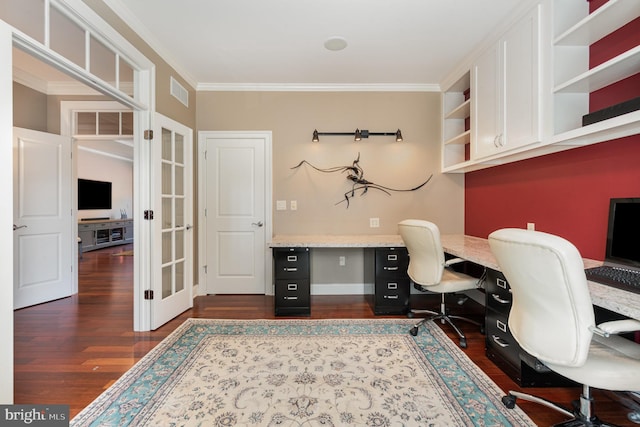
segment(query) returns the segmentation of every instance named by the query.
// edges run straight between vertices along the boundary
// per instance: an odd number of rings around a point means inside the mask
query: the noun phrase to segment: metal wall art
[[[434,175],[429,176],[427,180],[415,187],[408,189],[395,189],[371,182],[364,178],[364,171],[360,164],[360,152],[357,157],[350,166],[338,166],[327,168],[319,168],[304,159],[297,165],[290,169],[297,169],[306,164],[318,171],[325,173],[331,173],[338,172],[347,173],[347,179],[353,183],[351,190],[344,193],[344,199],[336,203],[336,205],[346,202],[347,208],[349,207],[350,199],[355,196],[356,192],[360,191],[363,196],[369,189],[373,189],[381,191],[389,195],[393,192],[406,192],[418,190],[428,183]]]

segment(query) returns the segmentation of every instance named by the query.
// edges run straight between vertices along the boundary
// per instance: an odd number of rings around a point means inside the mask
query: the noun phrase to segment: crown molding
[[[197,82],[195,78],[177,62],[163,46],[153,35],[130,11],[122,0],[103,0],[107,6],[144,41],[171,67],[193,88],[197,87]]]
[[[349,84],[317,83],[297,83],[293,84],[281,83],[199,83],[196,88],[197,91],[288,91],[311,92],[440,92],[440,84],[390,84],[386,83],[376,84],[361,84],[357,83]]]

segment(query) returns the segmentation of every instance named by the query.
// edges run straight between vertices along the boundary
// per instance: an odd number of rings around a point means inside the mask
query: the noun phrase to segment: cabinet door
[[[540,89],[541,63],[539,56],[541,45],[539,38],[540,6],[537,6],[505,35],[501,43],[504,67],[503,89],[505,106],[503,110],[503,137],[498,150],[511,149],[540,141],[541,137],[540,115],[541,97]]]
[[[541,47],[539,26],[541,9],[540,4],[514,25],[499,41],[480,56],[474,65],[474,90],[472,118],[473,138],[472,142],[474,158],[482,158],[536,142],[540,141],[541,137],[540,109],[541,103],[540,81],[541,71],[540,51]]]
[[[496,153],[499,147],[497,140],[501,135],[501,101],[502,86],[500,82],[502,78],[499,63],[500,59],[499,44],[495,44],[479,57],[472,69],[472,98],[471,125],[473,137],[471,142],[473,158],[480,158]]]

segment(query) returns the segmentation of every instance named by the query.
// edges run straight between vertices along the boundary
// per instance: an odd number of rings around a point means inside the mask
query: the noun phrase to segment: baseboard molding
[[[346,284],[333,283],[329,284],[311,284],[311,295],[359,295],[374,294],[374,288],[373,284],[352,283]]]

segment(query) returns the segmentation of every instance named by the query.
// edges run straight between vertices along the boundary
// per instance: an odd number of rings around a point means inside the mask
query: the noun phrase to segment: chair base
[[[484,333],[484,325],[471,319],[460,316],[448,315],[447,312],[445,302],[445,294],[441,294],[441,311],[437,312],[429,310],[411,310],[407,317],[413,317],[414,314],[422,314],[424,313],[432,315],[423,319],[414,325],[409,331],[412,336],[417,336],[419,327],[431,320],[435,321],[440,319],[442,324],[448,323],[452,327],[459,337],[459,344],[461,348],[467,348],[467,344],[466,337],[462,331],[453,323],[452,319],[455,319],[471,323],[480,327],[481,333]]]
[[[589,386],[583,386],[583,393],[581,394],[579,402],[574,402],[574,409],[572,411],[554,402],[532,395],[515,391],[509,391],[507,395],[502,397],[502,402],[504,406],[510,409],[514,409],[517,399],[521,399],[539,404],[555,410],[571,418],[555,425],[552,427],[619,427],[613,424],[609,424],[602,421],[592,414],[593,400],[591,397]]]

